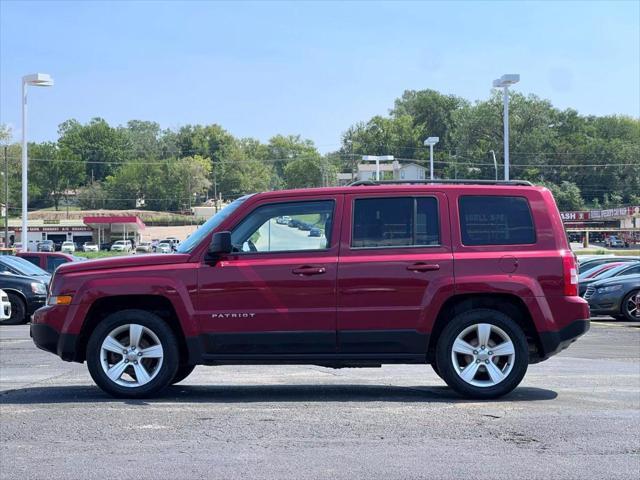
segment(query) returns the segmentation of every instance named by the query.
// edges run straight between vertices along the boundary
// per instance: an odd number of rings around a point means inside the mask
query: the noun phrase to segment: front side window
[[[227,218],[243,204],[249,198],[254,194],[250,194],[239,198],[229,204],[219,211],[182,242],[181,242],[176,251],[179,253],[190,253],[195,247],[201,243],[204,238],[214,230]]]
[[[398,198],[378,198],[356,199],[354,205],[352,247],[357,248],[401,247],[416,246],[436,246],[440,244],[438,212],[438,204],[435,197],[400,197]]]
[[[313,201],[270,204],[259,207],[249,214],[232,232],[232,242],[235,252],[253,252],[257,253],[268,252],[320,250],[329,248],[333,223],[334,201]]]
[[[460,225],[463,244],[471,246],[476,245],[505,245],[532,244],[536,242],[535,231],[531,213],[527,199],[523,197],[503,196],[464,196],[459,199]]]

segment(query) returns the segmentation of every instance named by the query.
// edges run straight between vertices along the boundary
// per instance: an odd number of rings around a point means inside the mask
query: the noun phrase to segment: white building
[[[390,163],[380,163],[379,167],[380,173],[380,180],[423,180],[427,178],[427,168],[415,163],[401,163],[397,160]],[[357,168],[357,172],[354,179],[350,173],[338,173],[338,184],[343,185],[350,183],[352,181],[376,181],[377,167],[375,163],[360,163]]]

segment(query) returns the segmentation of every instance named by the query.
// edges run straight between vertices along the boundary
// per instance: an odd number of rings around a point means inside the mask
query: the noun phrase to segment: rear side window
[[[398,247],[419,246],[436,246],[440,244],[438,206],[436,198],[432,197],[401,197],[399,198],[377,198],[357,199],[354,204],[352,246],[356,248]]]
[[[36,256],[22,256],[22,258],[39,267],[40,265],[39,258]]]
[[[67,262],[68,261],[64,258],[58,257],[51,257],[47,258],[47,269],[51,274],[55,271],[57,267]]]
[[[523,197],[497,196],[464,196],[459,199],[459,205],[462,240],[463,245],[499,245],[532,244],[536,241],[535,231],[530,209],[527,199]]]

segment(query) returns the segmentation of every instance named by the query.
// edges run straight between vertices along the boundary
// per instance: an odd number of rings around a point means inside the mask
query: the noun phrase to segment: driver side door
[[[342,195],[334,196],[317,196],[293,200],[265,199],[257,203],[250,212],[231,229],[234,252],[226,255],[214,264],[203,263],[199,271],[199,289],[198,298],[202,332],[206,338],[206,354],[210,356],[240,355],[265,356],[335,353],[336,347],[336,289],[339,225],[334,219],[340,217],[342,209]]]

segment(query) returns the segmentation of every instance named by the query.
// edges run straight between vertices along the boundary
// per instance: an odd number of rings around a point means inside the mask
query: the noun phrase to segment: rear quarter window
[[[462,243],[469,246],[535,244],[536,240],[535,230],[528,200],[524,197],[508,196],[462,196],[459,200],[460,223]]]

